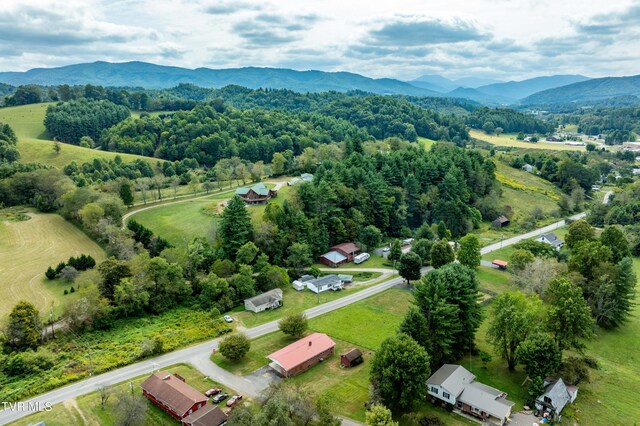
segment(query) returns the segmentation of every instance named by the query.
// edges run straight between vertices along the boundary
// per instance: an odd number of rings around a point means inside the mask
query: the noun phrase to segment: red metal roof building
[[[157,372],[142,383],[141,387],[143,391],[143,395],[156,405],[179,421],[206,405],[208,398],[202,393],[198,391],[173,374],[166,372]]]
[[[508,262],[502,260],[496,259],[492,261],[492,264],[500,268],[501,269],[506,269],[507,265],[508,267]]]
[[[217,406],[209,404],[193,413],[182,419],[182,426],[220,426],[225,424],[228,419],[227,415]]]
[[[360,248],[353,243],[342,243],[331,247],[331,250],[336,251],[343,255],[347,257],[347,262],[351,262],[356,255],[360,253]]]
[[[281,375],[284,377],[290,377],[301,373],[330,356],[334,354],[335,342],[325,334],[321,333],[313,333],[267,356],[271,362],[269,365]]]

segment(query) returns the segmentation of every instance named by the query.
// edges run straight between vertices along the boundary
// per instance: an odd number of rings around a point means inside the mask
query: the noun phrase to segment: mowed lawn
[[[89,425],[116,425],[118,412],[117,406],[118,398],[131,394],[130,383],[136,395],[141,395],[140,385],[150,376],[151,370],[148,375],[144,375],[116,385],[112,388],[113,392],[107,401],[105,409],[102,409],[99,392],[94,392],[65,402],[54,406],[52,411],[33,414],[10,424],[17,426],[23,426],[43,422],[50,426]],[[204,376],[201,372],[186,364],[178,364],[161,370],[181,375],[189,385],[202,392],[214,387],[222,387],[225,393],[236,394],[234,390],[227,388]],[[145,420],[141,425],[148,426],[177,424],[173,418],[145,398],[146,416]],[[218,404],[222,409],[226,409],[225,401]]]
[[[559,143],[548,142],[541,140],[535,143],[520,141],[516,139],[517,134],[502,134],[499,136],[494,135],[496,134],[489,135],[482,131],[475,129],[470,129],[469,133],[472,138],[478,139],[492,144],[498,146],[532,149],[539,149],[561,151],[569,150],[582,151],[586,150],[584,146],[569,146],[564,144],[563,142]]]
[[[0,221],[0,285],[3,295],[0,305],[0,319],[8,314],[18,301],[26,300],[32,303],[42,312],[50,310],[54,302],[54,309],[59,312],[63,295],[60,283],[48,281],[44,276],[46,269],[68,259],[69,257],[84,254],[93,256],[98,263],[105,259],[105,254],[101,247],[79,229],[56,214],[46,214],[27,211],[31,219],[26,221]]]
[[[50,103],[43,103],[5,108],[0,108],[0,122],[10,125],[18,137],[18,149],[21,155],[20,161],[24,163],[33,162],[46,164],[61,168],[65,166],[74,160],[80,164],[93,160],[94,158],[113,159],[116,155],[120,155],[124,162],[130,162],[136,159],[143,159],[155,165],[157,161],[165,161],[163,160],[130,154],[117,153],[80,147],[68,144],[61,144],[61,150],[57,155],[53,150],[53,144],[46,132],[44,121],[46,110]]]

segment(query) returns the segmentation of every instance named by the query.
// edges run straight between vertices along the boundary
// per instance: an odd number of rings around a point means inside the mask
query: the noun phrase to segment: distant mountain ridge
[[[520,104],[527,105],[554,104],[562,103],[592,101],[619,97],[640,96],[640,74],[635,76],[598,78],[546,90],[531,95],[521,100]]]
[[[357,74],[345,72],[299,71],[288,69],[247,67],[243,68],[216,69],[204,68],[191,69],[138,62],[111,63],[99,61],[98,62],[72,65],[56,68],[40,68],[22,72],[0,72],[0,81],[15,86],[27,84],[53,85],[66,84],[74,85],[91,84],[119,87],[142,87],[150,89],[159,89],[173,87],[181,83],[188,83],[209,88],[218,88],[233,84],[255,89],[260,88],[290,89],[299,92],[308,92],[360,90],[378,94],[399,94],[417,96],[442,96],[439,93],[391,78],[373,79]]]

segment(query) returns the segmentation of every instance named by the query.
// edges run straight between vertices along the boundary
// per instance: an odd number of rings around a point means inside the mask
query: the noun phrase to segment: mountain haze
[[[538,92],[579,82],[588,80],[590,78],[580,75],[553,75],[533,78],[520,81],[512,81],[481,86],[477,88],[480,92],[490,95],[514,99],[516,100],[524,98]]]
[[[593,79],[568,85],[547,90],[536,93],[523,99],[521,103],[527,105],[589,101],[625,96],[640,96],[640,74],[635,76],[619,77],[609,77]]]
[[[99,61],[98,62],[72,65],[56,68],[40,68],[22,72],[8,72],[0,73],[0,82],[17,86],[28,84],[53,85],[66,84],[74,85],[91,84],[118,87],[142,87],[150,89],[157,89],[173,87],[181,83],[189,83],[203,87],[218,88],[233,84],[251,88],[283,88],[301,92],[341,91],[360,90],[378,94],[400,94],[416,96],[439,96],[439,93],[393,79],[374,79],[347,72],[300,71],[286,69],[249,67],[245,68],[216,69],[204,68],[191,69],[138,62],[112,63]]]

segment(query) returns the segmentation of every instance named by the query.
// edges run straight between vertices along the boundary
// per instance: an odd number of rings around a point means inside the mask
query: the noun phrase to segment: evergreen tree
[[[459,262],[465,266],[469,267],[474,269],[480,266],[481,255],[480,250],[480,244],[477,236],[473,234],[469,234],[460,239],[460,248],[457,255]]]
[[[426,348],[428,348],[429,342],[429,325],[426,319],[420,310],[415,306],[410,306],[400,326],[398,331],[407,335],[414,339],[417,343]]]
[[[119,195],[123,202],[126,206],[132,206],[134,201],[134,200],[131,187],[130,182],[126,180],[124,180],[120,183],[119,190]]]
[[[630,245],[625,235],[619,227],[615,226],[606,226],[600,237],[600,242],[611,249],[613,263],[617,263],[626,257],[631,256]]]
[[[229,202],[227,206],[224,210],[220,219],[219,234],[222,243],[222,247],[227,256],[234,259],[238,251],[241,247],[252,239],[253,235],[253,229],[250,216],[246,208],[244,201],[238,196],[234,196]]]

